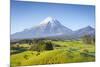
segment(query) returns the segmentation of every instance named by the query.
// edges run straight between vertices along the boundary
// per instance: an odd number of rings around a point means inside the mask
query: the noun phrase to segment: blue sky
[[[24,2],[16,1],[12,1],[11,4],[11,34],[16,33],[14,32],[19,32],[25,29],[33,27],[37,25],[47,17],[50,16],[58,20],[62,24],[67,27],[73,30],[75,30],[85,27],[89,25],[90,26],[95,27],[95,6],[85,5],[79,5],[65,4],[61,4],[47,3],[31,2]]]

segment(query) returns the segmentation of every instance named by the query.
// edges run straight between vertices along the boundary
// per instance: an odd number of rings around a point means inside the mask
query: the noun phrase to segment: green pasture
[[[95,45],[93,44],[85,44],[80,41],[52,41],[54,48],[54,50],[43,51],[39,52],[35,51],[29,51],[31,50],[24,51],[20,53],[12,54],[10,60],[11,58],[11,67],[22,66],[33,65],[48,64],[55,64],[68,63],[83,62],[91,62],[95,61]],[[25,44],[18,44],[22,47],[29,48],[30,46],[31,45]],[[11,51],[13,51],[12,49]]]

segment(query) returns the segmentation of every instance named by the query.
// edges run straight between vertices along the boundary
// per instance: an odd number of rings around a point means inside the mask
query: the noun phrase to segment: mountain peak
[[[95,29],[93,27],[89,26],[85,27],[88,29]]]
[[[45,19],[53,20],[54,19],[50,16]]]
[[[50,17],[48,17],[41,22],[40,24],[43,24],[54,23],[55,20],[57,20],[53,18],[49,16]]]
[[[92,27],[88,25],[87,28],[92,28]]]

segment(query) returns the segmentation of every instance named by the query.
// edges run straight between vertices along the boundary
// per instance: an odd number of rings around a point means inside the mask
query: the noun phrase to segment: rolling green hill
[[[27,50],[19,53],[13,54],[11,54],[11,67],[22,66],[32,65],[47,64],[53,64],[68,63],[83,62],[90,62],[95,61],[95,45],[93,44],[85,44],[80,41],[52,41],[54,48],[54,50],[48,50],[42,51],[40,52]],[[28,47],[31,45],[25,44],[18,44],[22,47]]]

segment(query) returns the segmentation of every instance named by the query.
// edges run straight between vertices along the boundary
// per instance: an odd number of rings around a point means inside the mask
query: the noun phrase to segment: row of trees
[[[46,39],[22,39],[24,40],[14,41],[16,42],[11,42],[11,44],[29,44],[30,45],[34,43],[38,43],[37,42],[45,40]]]
[[[23,39],[25,40],[21,40],[17,42],[13,42],[16,44],[18,43],[18,45],[21,44],[30,44],[31,47],[29,49],[34,51],[38,51],[38,52],[46,50],[53,50],[53,46],[54,46],[50,40],[41,39],[37,39],[31,40]],[[95,42],[95,36],[88,35],[84,35],[82,38],[83,43],[88,44],[94,44]],[[11,49],[20,50],[22,48],[20,47],[11,47]],[[58,44],[57,46],[59,46]]]
[[[48,41],[48,40],[42,40],[42,39],[34,39],[34,40],[22,40],[15,43],[15,45],[14,44],[10,46],[11,47],[11,50],[14,50],[14,52],[11,52],[11,54],[16,54],[16,53],[19,53],[27,50],[38,51],[38,52],[45,51],[45,50],[53,50],[54,48],[53,48],[53,45],[51,41]],[[27,43],[27,44],[30,44],[30,47],[27,48],[27,47],[20,46],[20,44],[24,44],[25,43],[25,44]],[[16,43],[19,43],[19,44],[16,44]],[[30,43],[31,43],[31,44]]]
[[[88,35],[84,35],[82,38],[83,43],[88,44],[95,44],[95,36]]]

